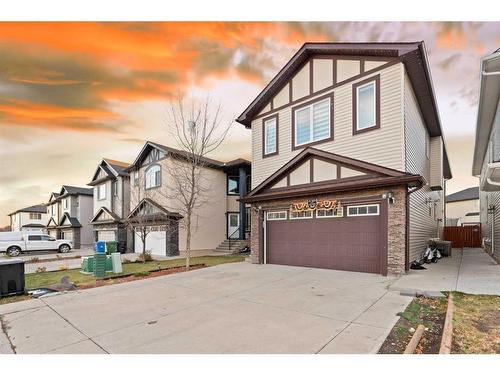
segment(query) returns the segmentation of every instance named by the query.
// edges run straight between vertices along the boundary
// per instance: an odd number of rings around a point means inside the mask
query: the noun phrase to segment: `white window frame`
[[[380,205],[378,204],[365,204],[361,205],[351,205],[347,207],[347,216],[349,217],[368,216],[379,216],[380,214]],[[358,213],[354,214],[350,214],[349,209],[351,208],[355,208],[359,209],[361,207],[366,207],[367,209],[367,213],[365,214],[360,214]],[[377,212],[375,213],[369,213],[369,207],[373,207],[373,206],[377,207]]]
[[[284,210],[280,210],[282,211],[271,211],[266,213],[266,221],[282,221],[287,220],[288,214],[288,212]],[[284,218],[280,217],[274,217],[272,216],[276,214],[284,214]]]
[[[97,199],[100,200],[105,200],[106,198],[106,184],[104,183],[97,186]],[[101,190],[102,188],[102,192]]]
[[[332,211],[333,214],[334,209],[317,209],[315,215],[317,219],[334,218],[340,218],[344,216],[343,213],[344,206],[343,208],[343,205],[340,209],[341,213],[340,215],[329,215],[319,216],[318,213],[320,211],[325,211],[325,213],[329,211]]]
[[[162,175],[161,177],[162,171],[161,166],[158,164],[154,164],[147,168],[145,172],[144,173],[145,181],[145,185],[144,185],[146,190],[156,188],[161,186],[162,182]],[[148,176],[153,173],[154,179],[154,185],[152,185],[148,186],[148,181],[149,183]]]
[[[312,139],[313,135],[313,126],[314,126],[313,122],[314,114],[313,107],[323,102],[328,101],[329,107],[331,109],[331,98],[329,97],[324,99],[296,109],[294,111],[294,146],[296,147],[301,146],[312,143],[317,142],[331,138],[331,110],[328,111],[328,135],[323,138],[316,139]],[[297,130],[297,113],[308,108],[309,108],[309,128],[310,140],[306,142],[300,143],[297,142],[298,137]]]
[[[64,210],[68,209],[68,197],[67,197],[63,199],[63,208]]]
[[[275,117],[268,119],[264,122],[264,155],[271,155],[277,153],[277,119],[278,118]],[[268,151],[268,143],[267,145],[268,139],[268,135],[267,128],[270,123],[274,123],[274,135],[275,133],[274,142],[274,148],[272,151]]]
[[[377,83],[375,80],[371,81],[356,87],[356,131],[362,131],[364,130],[373,128],[377,126],[377,104],[376,106],[377,100]],[[359,91],[361,88],[372,85],[373,87],[374,92],[373,99],[373,113],[374,123],[371,125],[363,128],[359,128],[359,123],[360,119],[359,110],[360,104],[359,95]]]
[[[314,215],[313,216],[313,211],[309,210],[307,211],[291,211],[290,214],[290,220],[305,220],[312,219]],[[305,213],[309,213],[310,215],[311,216],[298,217],[294,217],[293,214],[297,213],[303,213],[301,212]]]

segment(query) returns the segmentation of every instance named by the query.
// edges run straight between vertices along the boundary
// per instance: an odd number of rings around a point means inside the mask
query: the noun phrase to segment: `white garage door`
[[[65,240],[72,241],[73,239],[73,231],[71,230],[69,231],[63,231],[62,234],[62,239],[67,239]]]
[[[98,240],[107,242],[110,241],[116,241],[116,236],[114,231],[98,231]]]
[[[151,254],[156,255],[166,255],[166,232],[164,228],[158,227],[152,227],[152,230],[147,234],[146,239],[146,250],[151,252]],[[137,232],[135,233],[134,250],[137,253],[142,253],[143,247],[141,237]]]

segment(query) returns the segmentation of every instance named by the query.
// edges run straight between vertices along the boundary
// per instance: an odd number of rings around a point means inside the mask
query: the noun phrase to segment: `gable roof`
[[[182,158],[189,159],[189,153],[183,150],[179,150],[174,148],[150,141],[147,141],[132,164],[125,170],[130,171],[133,167],[137,167],[143,159],[152,148],[158,149],[168,154]],[[218,169],[222,169],[227,166],[233,166],[239,163],[243,164],[245,162],[250,164],[250,161],[240,158],[226,163],[221,161],[205,157],[202,159],[206,166]]]
[[[7,215],[10,216],[20,212],[39,213],[46,213],[47,211],[46,205],[42,204],[38,204],[40,205],[35,205],[23,208],[13,212]]]
[[[105,207],[101,207],[90,221],[92,223],[96,222],[100,216],[104,213],[105,213],[111,216],[113,218],[110,220],[102,220],[98,222],[105,222],[103,221],[110,222],[115,222],[120,221],[120,217],[116,214]]]
[[[171,212],[161,205],[149,198],[143,198],[130,213],[127,217],[128,220],[133,220],[137,213],[145,205],[150,205],[158,209],[159,213],[157,214],[145,215],[146,220],[153,220],[160,217],[166,217],[170,218],[179,219],[183,217],[179,213]]]
[[[286,188],[286,195],[309,195],[317,193],[351,190],[357,190],[382,186],[400,185],[405,184],[412,186],[420,186],[426,181],[422,176],[396,170],[360,160],[328,152],[311,147],[307,147],[260,184],[241,200],[248,202],[257,201],[267,199],[276,198],[283,195],[283,189],[276,188],[271,191],[267,190],[282,179],[296,167],[300,165],[308,159],[312,157],[317,157],[360,171],[367,173],[366,177],[360,178],[350,178],[319,182],[306,183],[307,187],[298,185],[292,186]]]
[[[404,64],[412,85],[430,136],[442,136],[443,134],[428,61],[424,41],[418,42],[390,43],[305,43],[242,113],[236,120],[249,129],[252,120],[279,91],[301,66],[307,62],[309,58],[315,55],[350,55],[370,57],[391,57]],[[444,174],[447,179],[452,178],[446,147],[444,147]],[[339,85],[345,84],[340,81]]]
[[[451,202],[455,202],[471,200],[475,200],[479,199],[479,187],[471,187],[452,194],[446,196],[446,201],[447,203]]]
[[[81,227],[81,225],[78,219],[69,215],[69,213],[65,212],[61,218],[61,219],[59,222],[59,227],[69,227],[67,226],[74,227]],[[69,224],[64,224],[66,222]]]
[[[92,186],[102,182],[108,179],[115,180],[119,176],[128,176],[127,168],[130,166],[128,163],[123,162],[105,158],[103,158],[98,165],[93,175],[91,182],[86,185]],[[99,173],[102,169],[106,175],[106,177],[98,178]]]
[[[62,198],[63,196],[72,195],[84,195],[93,196],[93,189],[91,188],[76,187],[76,186],[63,185],[62,187],[58,198]]]
[[[58,225],[58,224],[54,219],[53,217],[50,217],[46,225],[46,227],[57,227]],[[54,224],[52,225],[51,226],[51,221]]]

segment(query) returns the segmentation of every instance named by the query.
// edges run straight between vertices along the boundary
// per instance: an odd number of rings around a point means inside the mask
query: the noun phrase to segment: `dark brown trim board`
[[[309,146],[315,145],[334,140],[334,94],[332,91],[331,93],[321,96],[317,98],[313,99],[291,108],[291,127],[292,137],[291,149],[293,150],[305,148]],[[301,145],[295,146],[295,113],[296,111],[315,103],[323,100],[329,98],[330,98],[330,137],[321,140],[315,141]]]
[[[276,155],[279,153],[279,116],[277,113],[273,115],[262,119],[262,158],[264,158]],[[266,121],[270,120],[275,118],[276,122],[276,150],[275,152],[266,154],[265,151],[265,130],[266,132],[265,125]]]
[[[380,106],[380,75],[377,75],[364,80],[352,85],[352,134],[354,135],[378,129],[381,127]],[[375,82],[375,110],[376,114],[375,119],[376,122],[374,126],[360,130],[357,129],[357,88],[361,86],[371,82]]]

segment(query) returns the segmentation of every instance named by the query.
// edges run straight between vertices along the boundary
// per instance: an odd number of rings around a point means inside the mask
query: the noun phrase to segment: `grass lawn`
[[[70,270],[47,272],[28,274],[25,277],[26,288],[29,290],[43,287],[47,287],[60,281],[63,276],[68,276],[71,282],[78,286],[92,285],[96,283],[96,278],[91,275],[82,274],[78,269],[74,270]],[[185,259],[171,259],[173,260],[152,261],[145,263],[127,263],[123,264],[123,273],[119,274],[108,274],[109,277],[117,277],[129,275],[138,275],[145,276],[151,271],[155,270],[181,266],[185,265]],[[197,265],[204,264],[207,266],[211,266],[228,263],[244,261],[245,257],[240,255],[233,255],[229,256],[210,256],[192,257],[190,265]]]
[[[470,295],[457,292],[454,292],[454,302],[455,308],[453,322],[453,338],[452,353],[461,353],[474,354],[493,353],[500,354],[500,296],[484,295]]]

